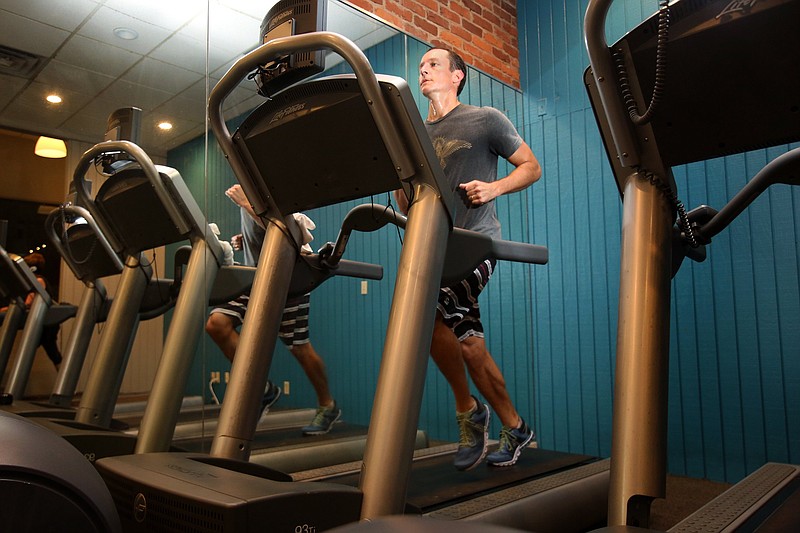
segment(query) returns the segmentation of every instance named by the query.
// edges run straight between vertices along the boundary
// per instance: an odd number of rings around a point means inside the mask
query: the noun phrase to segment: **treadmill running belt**
[[[290,446],[307,446],[335,439],[350,437],[365,436],[368,429],[364,426],[350,424],[343,422],[337,422],[328,434],[313,436],[303,436],[300,427],[273,429],[256,433],[252,445],[252,450]],[[196,452],[208,452],[213,434],[200,438],[180,441],[179,447],[187,451]]]
[[[523,451],[517,463],[510,467],[491,467],[484,463],[470,471],[460,472],[453,467],[453,454],[447,454],[413,461],[407,497],[406,513],[427,513],[444,506],[452,504],[503,488],[584,464],[596,461],[596,457],[572,454],[548,450],[527,448]],[[337,483],[358,486],[359,473],[328,479]]]
[[[491,467],[484,463],[472,470],[465,472],[459,472],[453,467],[451,455],[441,456],[425,461],[424,469],[422,462],[416,462],[412,468],[407,501],[408,505],[425,512],[429,512],[444,505],[449,505],[497,489],[553,473],[560,470],[596,460],[594,457],[537,449],[527,449],[522,452],[517,463],[510,467]]]

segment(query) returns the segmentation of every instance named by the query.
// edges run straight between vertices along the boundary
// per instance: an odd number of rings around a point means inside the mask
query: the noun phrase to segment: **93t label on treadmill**
[[[299,525],[295,527],[294,532],[297,533],[316,533],[316,528],[317,527],[306,524],[302,524],[304,525]]]

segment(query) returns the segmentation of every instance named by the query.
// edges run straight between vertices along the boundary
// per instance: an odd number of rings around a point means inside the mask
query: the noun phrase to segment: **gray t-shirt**
[[[244,208],[240,208],[241,227],[243,238],[242,246],[244,255],[243,260],[245,266],[257,266],[265,234],[265,229],[258,225],[254,219],[250,216]]]
[[[501,226],[496,214],[495,201],[478,206],[473,206],[462,189],[457,186],[476,179],[491,183],[497,179],[498,157],[508,158],[522,145],[523,140],[509,119],[497,109],[490,107],[479,107],[461,104],[440,119],[425,122],[430,137],[449,184],[455,195],[454,216],[454,226],[484,233],[495,239],[501,238]]]

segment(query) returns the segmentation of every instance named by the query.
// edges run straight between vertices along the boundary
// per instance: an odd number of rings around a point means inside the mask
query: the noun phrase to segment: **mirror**
[[[68,0],[56,11],[48,0],[0,1],[0,143],[4,163],[0,175],[0,211],[9,221],[5,232],[10,245],[28,247],[17,241],[46,242],[44,235],[31,235],[29,228],[39,228],[51,209],[66,198],[76,161],[85,150],[104,139],[110,114],[118,109],[131,106],[141,108],[139,144],[155,163],[178,167],[210,221],[216,221],[220,211],[231,208],[214,178],[229,169],[206,169],[203,154],[217,149],[212,138],[205,144],[207,95],[236,59],[259,45],[260,23],[275,1],[221,0],[139,0]],[[345,35],[365,50],[400,33],[339,0],[328,0],[326,29]],[[148,355],[159,347],[165,329],[148,321],[141,322],[121,392],[147,394],[158,362]],[[263,101],[253,80],[244,82],[226,102],[225,117],[244,117]],[[68,152],[66,159],[47,160],[33,155],[33,147],[40,135],[65,140]],[[78,302],[83,286],[66,268],[52,276],[63,280],[59,293],[62,301]],[[208,376],[199,370],[191,387],[200,394],[208,394]],[[153,253],[161,276],[169,272],[168,250]],[[36,394],[49,394],[56,373],[49,367]],[[62,326],[60,338],[63,345],[71,331],[69,321]],[[338,68],[340,57],[326,58],[328,71]],[[31,207],[33,219],[22,213],[20,206]],[[79,391],[86,381],[82,375]],[[58,264],[57,253],[51,263]]]
[[[3,28],[0,44],[0,127],[63,139],[93,144],[102,140],[109,114],[119,107],[135,106],[143,109],[141,145],[154,160],[164,158],[169,150],[204,134],[206,93],[237,59],[257,46],[260,23],[274,1],[254,2],[241,0],[175,1],[144,0],[136,2],[113,0],[98,3],[90,0],[72,0],[62,9],[56,10],[45,0],[22,2],[0,0]],[[327,30],[343,34],[364,49],[399,33],[367,15],[336,0],[329,0]],[[226,117],[245,113],[263,100],[255,92],[255,82],[244,82],[237,96],[229,99]],[[52,95],[60,96],[61,103],[51,103],[46,98]],[[330,57],[328,68],[335,66],[338,60]]]

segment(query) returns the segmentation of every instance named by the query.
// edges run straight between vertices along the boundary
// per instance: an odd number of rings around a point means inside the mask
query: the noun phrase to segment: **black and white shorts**
[[[438,311],[442,316],[445,324],[453,330],[458,340],[462,341],[469,336],[484,337],[484,330],[480,318],[480,311],[478,301],[478,297],[488,282],[496,266],[496,260],[485,260],[477,266],[473,272],[466,279],[447,287],[440,288],[437,307]]]
[[[287,346],[304,344],[310,342],[309,336],[308,323],[310,304],[310,292],[302,296],[287,299],[282,318],[279,333],[280,340]],[[218,313],[228,316],[232,321],[235,329],[243,323],[249,301],[249,295],[245,294],[232,301],[227,302],[211,310],[211,314]]]

